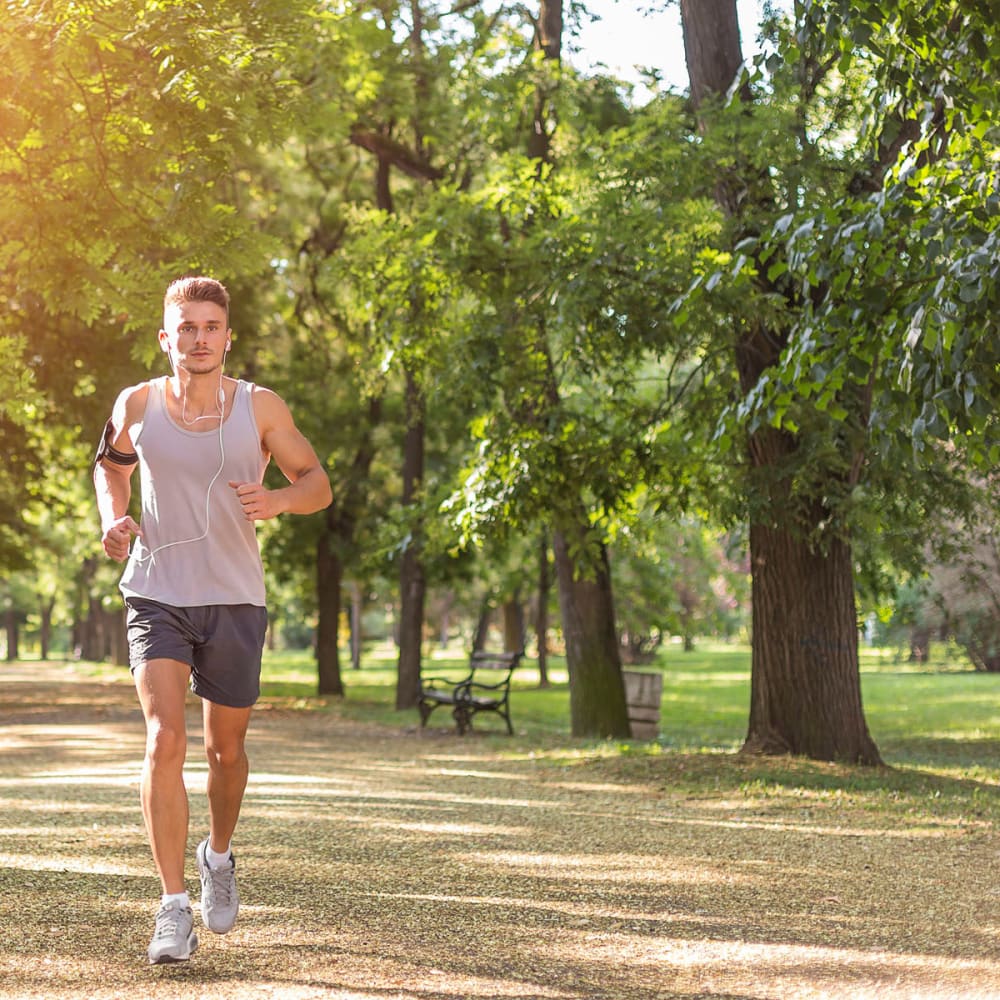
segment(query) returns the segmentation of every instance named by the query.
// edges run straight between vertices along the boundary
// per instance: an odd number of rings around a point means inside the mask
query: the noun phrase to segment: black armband
[[[135,464],[139,458],[136,453],[124,453],[113,447],[110,442],[115,433],[112,421],[108,420],[105,426],[93,463],[95,468],[104,459],[118,465],[127,466]]]

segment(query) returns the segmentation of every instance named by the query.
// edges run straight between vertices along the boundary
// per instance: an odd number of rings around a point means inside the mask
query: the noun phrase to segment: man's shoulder
[[[247,390],[255,399],[259,397],[278,396],[275,391],[267,387],[251,381],[245,380],[240,380]]]
[[[113,417],[116,423],[126,424],[136,422],[141,419],[152,387],[157,380],[146,380],[122,389],[114,405]]]
[[[291,421],[290,410],[280,395],[273,390],[251,383],[250,385],[253,414],[262,435],[262,439],[268,435],[271,431],[286,428]]]
[[[255,408],[260,408],[262,407],[266,409],[275,407],[284,408],[286,405],[279,394],[271,389],[252,382],[247,382],[246,386],[251,395]]]

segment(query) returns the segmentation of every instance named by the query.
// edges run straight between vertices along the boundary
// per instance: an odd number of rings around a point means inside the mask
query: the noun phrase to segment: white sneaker
[[[186,961],[197,948],[198,940],[193,930],[193,914],[191,908],[173,902],[161,906],[157,913],[154,933],[147,952],[150,964],[159,964]]]
[[[220,869],[213,868],[208,865],[205,854],[209,842],[207,838],[197,846],[196,852],[197,864],[202,891],[201,900],[202,920],[209,929],[218,934],[223,934],[231,930],[236,921],[239,907],[239,897],[235,876],[235,858],[230,854],[228,865]]]

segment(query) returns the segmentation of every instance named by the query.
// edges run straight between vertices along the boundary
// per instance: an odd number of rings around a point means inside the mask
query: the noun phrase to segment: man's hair
[[[229,310],[230,296],[224,285],[215,279],[201,276],[188,276],[174,281],[168,286],[164,298],[164,312],[169,305],[187,302],[212,302],[225,309],[227,325],[229,321]]]

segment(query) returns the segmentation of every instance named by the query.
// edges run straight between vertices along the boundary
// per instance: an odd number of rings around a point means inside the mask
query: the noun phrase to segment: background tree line
[[[177,274],[203,270],[224,278],[234,295],[231,371],[282,392],[330,470],[336,499],[321,516],[268,525],[262,532],[280,626],[314,615],[319,690],[343,691],[339,636],[345,610],[356,625],[374,596],[396,608],[399,708],[415,704],[427,617],[504,607],[507,642],[524,642],[529,597],[540,636],[555,605],[569,671],[574,735],[628,735],[620,668],[668,632],[688,637],[722,623],[750,576],[753,660],[747,749],[870,763],[879,761],[862,713],[857,652],[859,617],[892,605],[900,581],[942,580],[995,557],[998,364],[997,312],[996,31],[986,6],[813,1],[770,11],[761,26],[761,55],[745,61],[734,0],[684,0],[681,5],[690,88],[635,102],[621,82],[573,69],[569,40],[583,8],[566,4],[233,2],[112,0],[86,5],[68,2],[9,5],[0,29],[0,420],[7,458],[0,487],[0,546],[10,654],[22,613],[68,618],[84,656],[107,656],[117,635],[116,568],[100,560],[87,471],[92,450],[117,388],[156,372],[160,290]],[[951,627],[985,668],[996,662],[995,610],[981,600],[974,613],[938,595]]]

